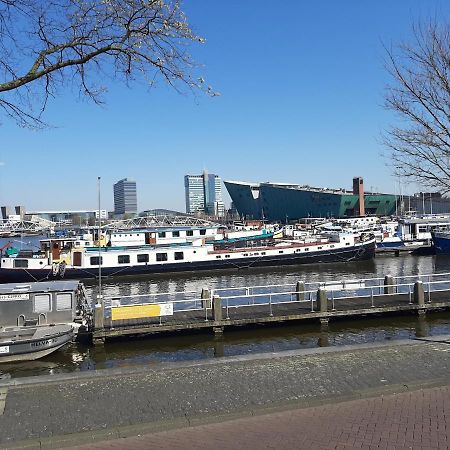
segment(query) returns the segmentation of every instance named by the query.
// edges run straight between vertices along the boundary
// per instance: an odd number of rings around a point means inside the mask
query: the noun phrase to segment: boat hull
[[[335,263],[368,260],[375,256],[375,241],[370,241],[356,246],[339,248],[331,250],[317,251],[308,253],[295,253],[280,255],[252,256],[236,259],[219,259],[203,261],[123,266],[119,267],[110,267],[102,266],[101,272],[103,277],[117,277],[155,274],[233,269],[243,269],[253,267],[274,267],[288,265],[327,263]],[[38,269],[33,270],[16,268],[14,269],[0,268],[0,283],[7,283],[52,280],[62,279],[60,275],[48,270]],[[67,267],[64,272],[63,279],[84,279],[97,278],[99,272],[97,267],[84,268]]]
[[[69,325],[58,325],[53,327],[47,326],[44,329],[48,331],[39,330],[33,335],[25,338],[12,341],[6,340],[1,340],[2,333],[0,333],[0,363],[20,361],[35,360],[43,357],[57,350],[72,340],[74,335],[73,328]],[[25,327],[17,330],[17,335],[26,331]]]
[[[437,233],[432,233],[432,236],[433,244],[436,254],[450,254],[450,233],[444,232],[435,232]]]

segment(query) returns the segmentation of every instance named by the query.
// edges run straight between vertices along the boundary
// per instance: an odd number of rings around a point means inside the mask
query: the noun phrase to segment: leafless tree
[[[180,0],[0,0],[0,109],[21,126],[43,127],[42,114],[50,98],[56,96],[62,87],[75,86],[79,93],[98,103],[103,102],[102,95],[105,91],[105,80],[120,79],[127,84],[141,80],[153,85],[159,77],[177,90],[190,89],[200,89],[215,96],[212,89],[205,84],[203,78],[195,75],[196,68],[188,51],[188,46],[194,42],[203,43],[204,39],[193,32],[180,6]]]
[[[414,27],[413,40],[411,44],[403,44],[392,50],[387,50],[387,68],[393,80],[386,90],[385,106],[397,114],[397,120],[384,136],[384,141],[390,151],[390,158],[396,174],[425,187],[445,193],[450,192],[450,24],[431,22]]]

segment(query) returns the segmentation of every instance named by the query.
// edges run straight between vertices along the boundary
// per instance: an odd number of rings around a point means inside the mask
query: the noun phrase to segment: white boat
[[[387,222],[384,225],[382,237],[377,240],[377,251],[405,251],[418,253],[431,253],[435,250],[432,247],[432,233],[450,227],[450,215],[424,215],[422,216],[408,216],[400,218],[397,222],[393,221]]]
[[[74,336],[74,327],[68,324],[59,324],[57,325],[44,325],[31,327],[27,326],[19,327],[6,327],[0,328],[0,363],[22,361],[33,360],[41,358],[59,349],[68,343],[71,342]]]
[[[269,239],[254,241],[252,246],[246,246],[238,248],[224,248],[220,245],[208,244],[202,239],[178,245],[154,245],[89,247],[76,245],[78,241],[44,240],[40,252],[23,252],[16,255],[2,255],[0,262],[0,282],[35,281],[66,278],[86,279],[98,277],[100,265],[102,276],[139,275],[170,272],[240,268],[262,266],[275,266],[293,264],[351,261],[373,258],[375,249],[375,238],[367,234],[331,233],[326,236],[315,235],[307,239],[279,240]]]

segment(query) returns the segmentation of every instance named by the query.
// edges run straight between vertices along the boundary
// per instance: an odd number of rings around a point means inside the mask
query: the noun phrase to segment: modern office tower
[[[214,174],[208,174],[205,170],[202,175],[185,175],[185,188],[186,210],[187,214],[204,214],[212,216],[221,217],[224,215],[224,205],[222,200],[221,181],[220,177]]]
[[[114,211],[115,215],[133,214],[137,214],[137,198],[136,181],[126,178],[125,178],[114,184]]]

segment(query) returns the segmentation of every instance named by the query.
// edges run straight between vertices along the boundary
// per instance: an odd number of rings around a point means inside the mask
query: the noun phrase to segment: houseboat
[[[247,247],[225,247],[211,243],[206,243],[204,239],[171,245],[111,246],[106,245],[94,246],[78,245],[82,241],[71,241],[59,239],[41,241],[41,251],[35,252],[30,251],[2,255],[0,261],[0,282],[36,281],[69,278],[83,279],[96,278],[101,270],[102,276],[118,276],[202,270],[233,269],[262,266],[275,266],[293,264],[351,261],[373,258],[375,249],[375,238],[370,234],[331,233],[327,236],[313,235],[294,240],[270,239],[247,241]]]

